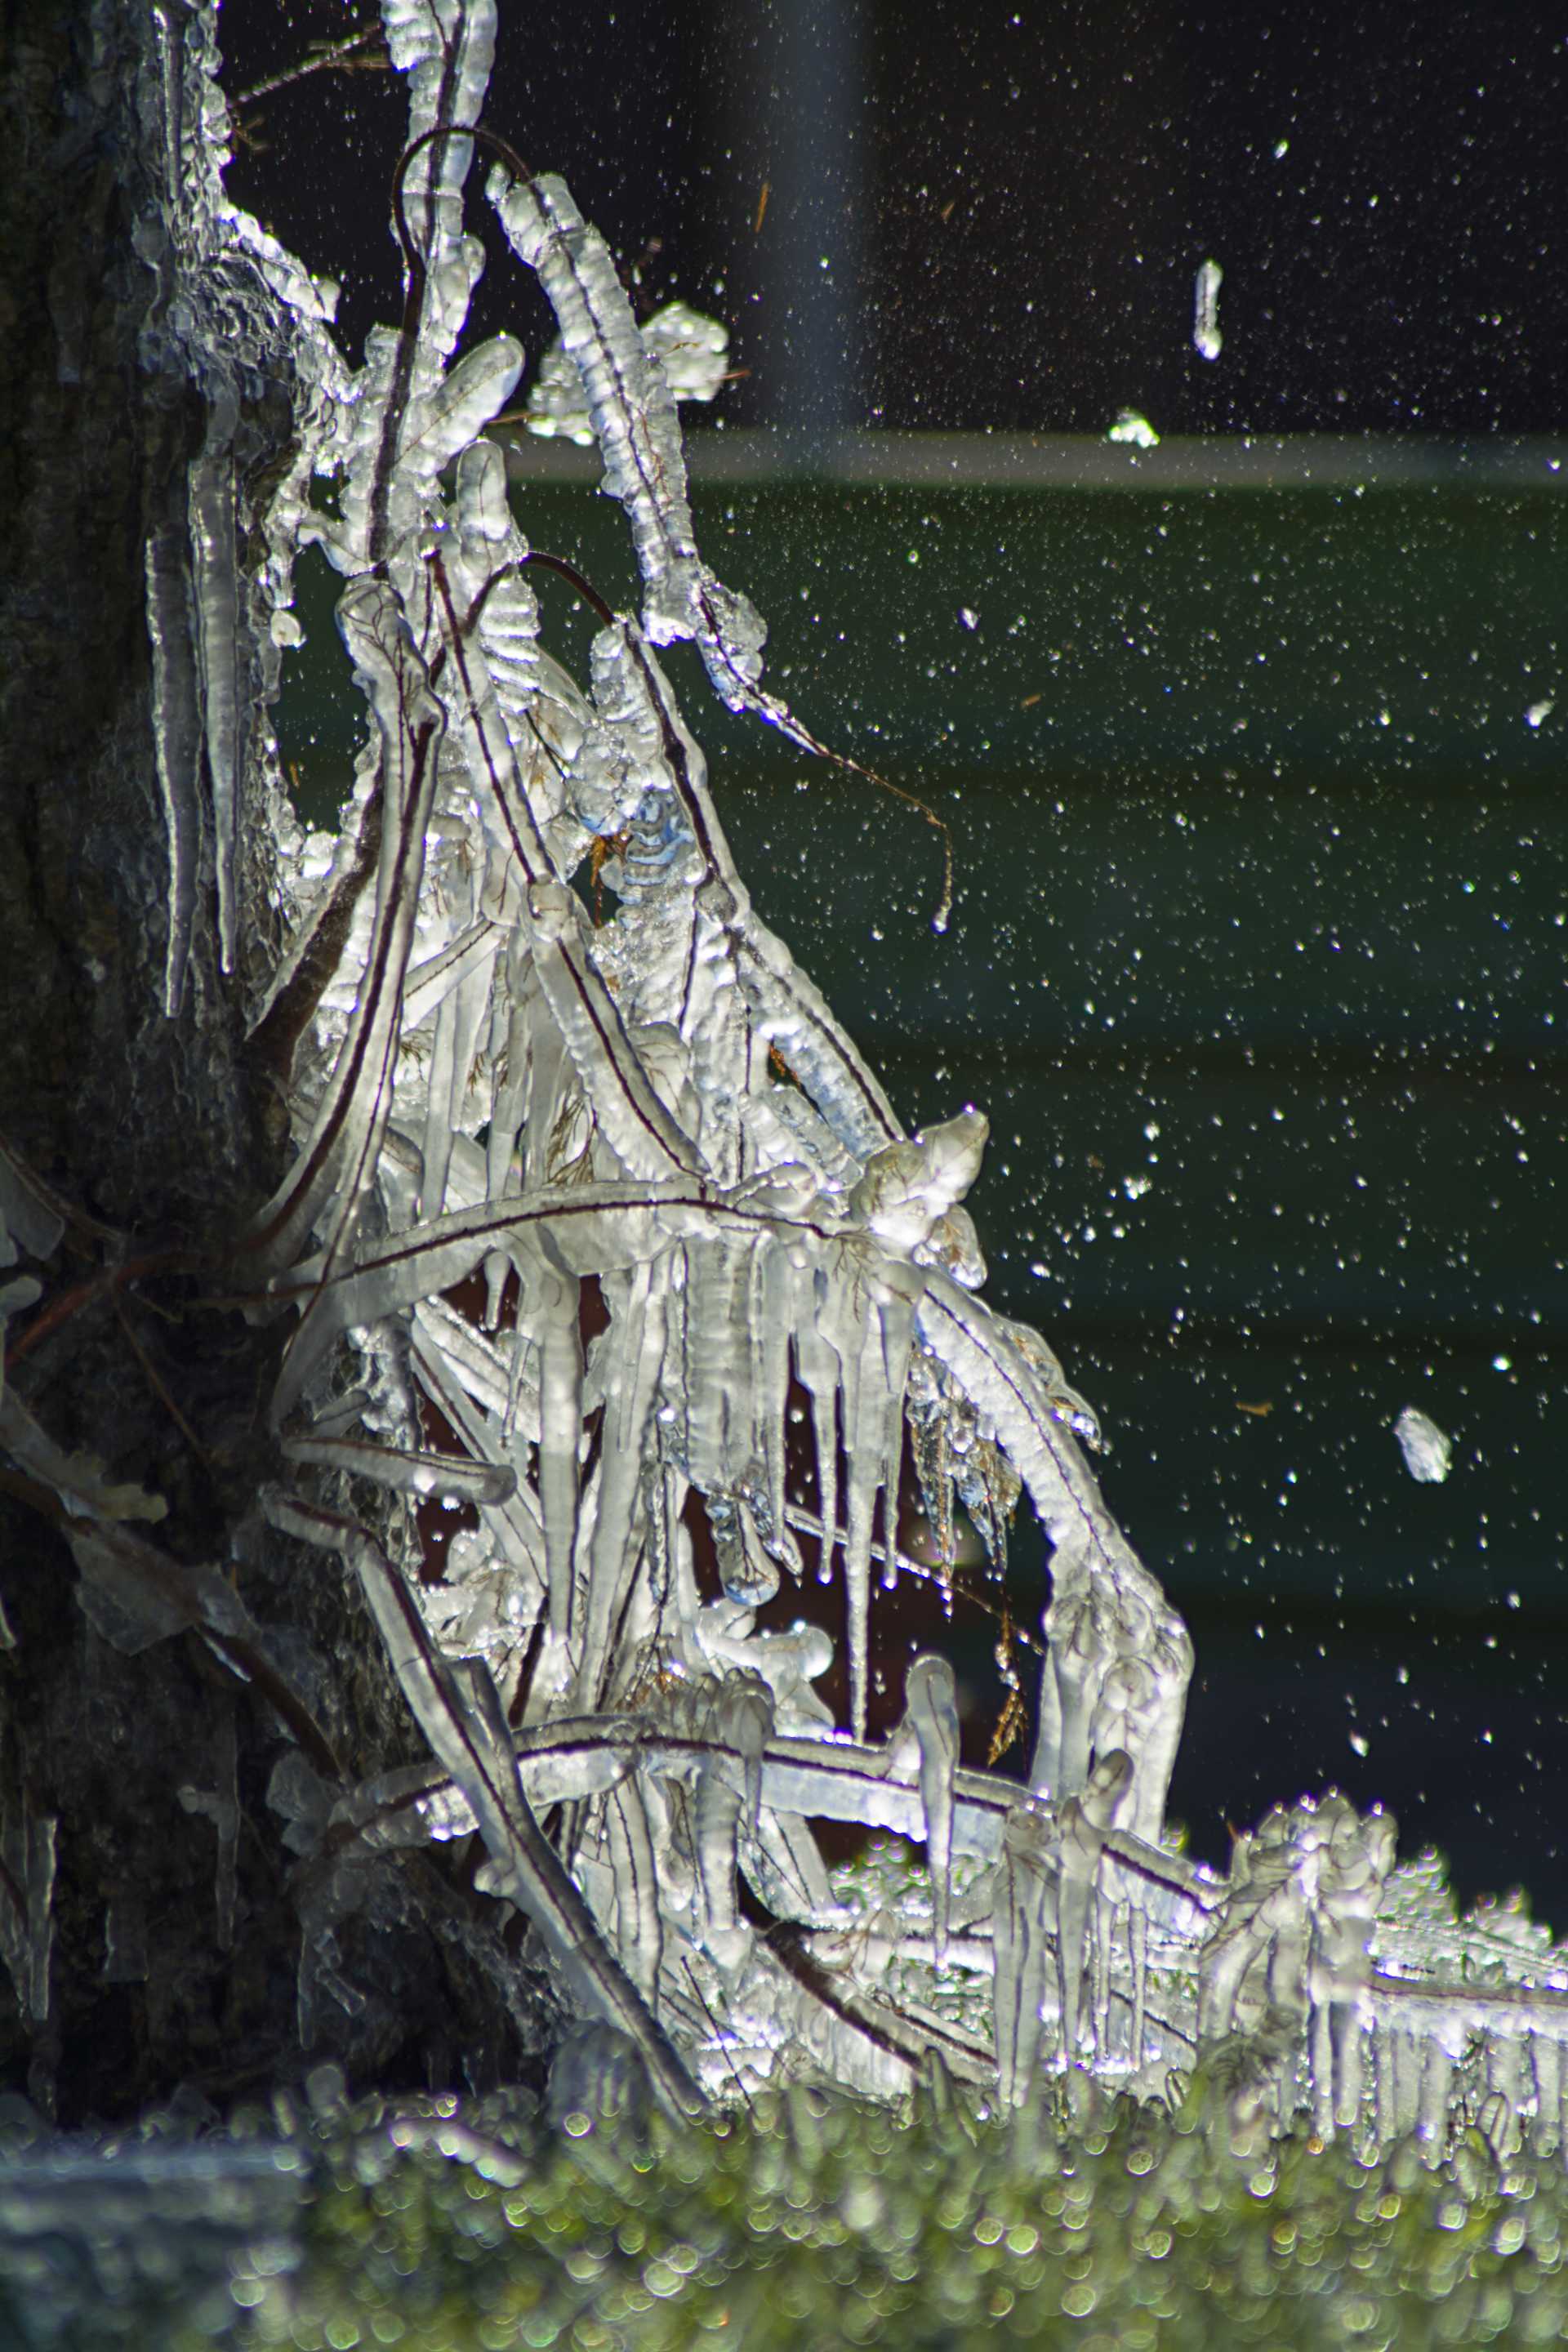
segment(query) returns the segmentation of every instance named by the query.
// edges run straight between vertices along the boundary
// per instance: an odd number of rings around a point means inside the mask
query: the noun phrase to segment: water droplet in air
[[[1449,1472],[1452,1455],[1451,1440],[1429,1417],[1413,1406],[1405,1407],[1394,1424],[1394,1433],[1410,1475],[1420,1483],[1443,1483]]]

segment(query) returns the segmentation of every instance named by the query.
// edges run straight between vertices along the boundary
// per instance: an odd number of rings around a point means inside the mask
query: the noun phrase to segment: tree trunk
[[[271,928],[261,856],[240,823],[238,973],[219,971],[210,843],[203,848],[182,1009],[164,1014],[169,853],[154,739],[145,549],[157,533],[182,540],[188,467],[207,425],[202,392],[139,355],[162,281],[145,261],[162,189],[164,58],[148,0],[20,0],[4,61],[5,163],[0,169],[0,479],[11,538],[0,601],[0,1132],[13,1155],[54,1190],[65,1232],[36,1273],[42,1297],[10,1322],[8,1390],[59,1449],[98,1456],[104,1477],[165,1501],[166,1516],[107,1531],[122,1551],[120,1598],[79,1570],[58,1496],[21,1467],[0,1470],[0,2076],[65,2122],[127,2115],[189,2083],[217,2102],[332,2056],[362,2084],[437,2087],[531,2076],[554,2014],[496,1906],[473,1892],[467,1848],[307,1867],[288,1848],[287,1822],[331,1804],[333,1790],[422,1751],[357,1591],[338,1565],[274,1535],[257,1507],[270,1464],[264,1402],[278,1349],[274,1328],[235,1308],[234,1240],[279,1175],[283,1127],[268,1078],[247,1063],[242,985],[266,965]],[[286,384],[243,406],[236,436],[240,547],[291,429]],[[150,1601],[147,1579],[214,1571],[240,1609],[233,1639],[214,1634],[212,1612]],[[241,792],[263,789],[254,742]]]

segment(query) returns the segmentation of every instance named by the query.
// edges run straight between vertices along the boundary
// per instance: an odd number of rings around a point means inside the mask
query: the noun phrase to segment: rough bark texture
[[[278,1338],[228,1304],[239,1282],[226,1250],[279,1174],[278,1124],[265,1080],[247,1070],[237,988],[218,973],[210,875],[200,892],[186,1002],[175,1021],[162,1013],[166,854],[153,748],[143,550],[149,526],[177,498],[204,424],[200,395],[142,371],[136,341],[154,286],[132,241],[153,170],[133,95],[152,0],[20,0],[5,37],[0,209],[0,495],[11,538],[0,588],[0,1131],[78,1215],[41,1276],[42,1302],[11,1324],[12,1386],[52,1437],[167,1499],[167,1517],[136,1532],[174,1561],[212,1564],[228,1576],[350,1782],[421,1751],[358,1596],[336,1563],[293,1549],[264,1527],[255,1499],[271,1464],[263,1407]],[[330,1890],[289,1851],[267,1793],[279,1761],[305,1766],[272,1704],[191,1631],[127,1654],[89,1622],[56,1505],[0,1459],[0,1599],[15,1643],[0,1652],[0,1934],[19,1984],[0,1970],[0,2079],[68,2121],[125,2115],[191,2082],[218,2103],[331,2054],[362,2084],[444,2086],[531,2076],[552,2022],[539,1983],[467,1882],[466,1852],[382,1863]],[[23,1966],[28,1838],[58,1821],[47,2009],[35,2014]],[[290,423],[282,399],[242,420],[252,499]],[[233,1937],[222,1923],[222,1798],[237,1785]],[[243,923],[252,953],[267,930],[258,858],[242,847]],[[309,1925],[300,2041],[301,1914]]]

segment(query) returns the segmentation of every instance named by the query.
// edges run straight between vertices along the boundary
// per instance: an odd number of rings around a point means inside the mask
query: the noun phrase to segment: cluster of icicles
[[[372,719],[356,793],[333,845],[277,822],[290,950],[257,1020],[309,997],[290,1080],[299,1155],[252,1237],[294,1326],[275,1403],[281,1450],[302,1490],[269,1497],[279,1525],[338,1551],[359,1575],[432,1757],[352,1791],[323,1785],[293,1756],[274,1781],[292,1844],[327,1858],[300,1966],[303,2006],[328,1982],[334,1911],[353,1902],[365,1851],[480,1832],[490,1855],[482,1883],[533,1922],[571,1999],[638,2053],[661,2099],[684,2111],[802,2073],[892,2095],[929,2063],[1016,2106],[1078,2068],[1151,2092],[1224,2048],[1289,2124],[1442,2144],[1455,2116],[1533,2113],[1539,2147],[1558,2141],[1568,2009],[1563,1958],[1508,1912],[1457,1927],[1430,1874],[1394,1868],[1393,1824],[1335,1796],[1276,1811],[1217,1877],[1169,1850],[1163,1815],[1193,1657],[1182,1623],[1108,1513],[1079,1444],[1095,1427],[1042,1339],[989,1309],[966,1192],[986,1131],[973,1109],[911,1138],[824,1000],[752,908],[658,651],[689,641],[725,704],[820,748],[763,684],[763,623],[697,551],[673,397],[603,246],[558,180],[495,161],[488,195],[507,241],[549,298],[643,576],[641,614],[603,615],[584,690],[542,648],[531,564],[489,426],[513,396],[524,355],[506,335],[455,358],[482,250],[464,227],[464,190],[492,58],[495,0],[386,0],[386,37],[412,110],[397,197],[408,302],[351,371],[305,273],[218,199],[213,217],[289,319],[300,452],[268,513],[275,642],[289,642],[289,561],[313,541],[344,577],[338,620]],[[1037,1732],[1026,1784],[960,1768],[953,1673],[936,1654],[910,1665],[901,1726],[885,1745],[866,1738],[871,1584],[898,1576],[896,1492],[907,1442],[943,1550],[959,1505],[995,1541],[1024,1491],[1052,1545]],[[349,1492],[341,1473],[392,1489],[473,1506],[437,1586],[419,1588],[389,1541],[321,1498]],[[814,1690],[834,1652],[816,1628],[759,1629],[756,1612],[811,1565],[843,1584],[852,1720],[839,1728]],[[826,1869],[810,1824],[825,1818],[890,1832],[925,1857],[885,1900]],[[792,1382],[808,1400],[816,1486],[808,1509],[785,1450]],[[697,1497],[723,1589],[704,1598],[688,1529]],[[596,928],[580,886],[596,845],[615,912]],[[592,1283],[608,1326],[584,1346],[583,1286]],[[210,57],[195,52],[191,73],[211,113]],[[225,600],[197,597],[216,640]]]

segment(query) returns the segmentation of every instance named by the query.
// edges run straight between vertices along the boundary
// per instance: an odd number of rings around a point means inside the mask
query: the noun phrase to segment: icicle
[[[203,730],[214,827],[220,962],[226,974],[233,970],[237,908],[236,864],[241,746],[238,666],[238,580],[236,540],[234,437],[238,401],[226,386],[210,410],[204,448],[189,467],[189,510],[196,651],[198,655]]]
[[[752,1261],[762,1237],[747,1234],[733,1240],[716,1234],[685,1245],[685,1328],[681,1382],[685,1419],[685,1468],[694,1486],[716,1500],[729,1495],[750,1470],[751,1384],[746,1373],[751,1344],[750,1325]]]
[[[1510,2115],[1517,2116],[1523,2107],[1523,2050],[1517,2032],[1511,2030],[1514,2021],[1510,2019],[1501,2031],[1488,2035],[1485,2060],[1488,2093],[1500,2096]]]
[[[1063,2063],[1070,2067],[1078,2059],[1078,2023],[1080,2011],[1089,1920],[1097,1894],[1105,1832],[1116,1826],[1116,1817],[1129,1793],[1132,1778],[1131,1760],[1123,1751],[1113,1751],[1097,1762],[1080,1798],[1068,1798],[1058,1807],[1056,1853],[1060,1877],[1056,1898]],[[1102,1945],[1109,1936],[1108,1925],[1099,1930]]]
[[[723,1746],[699,1770],[694,1806],[694,1843],[704,1911],[703,1944],[710,1955],[726,1970],[738,1965],[751,1944],[749,1931],[741,1925],[736,1900],[739,1839],[753,1832],[760,1796],[762,1756],[773,1721],[772,1696],[757,1677],[739,1674],[727,1677],[710,1716],[710,1736]]]
[[[468,1122],[465,1115],[479,1028],[487,1008],[490,984],[489,966],[481,961],[439,1003],[428,1086],[428,1105],[422,1152],[422,1176],[417,1213],[426,1217],[440,1214],[446,1201],[454,1139]]]
[[[960,2156],[965,2148],[974,2147],[974,2130],[957,2097],[951,2071],[940,2050],[933,2043],[925,2052],[921,2084],[922,2101],[937,2126],[939,2137],[952,2155]]]
[[[617,1357],[607,1380],[598,1475],[598,1512],[591,1549],[578,1685],[579,1703],[589,1707],[603,1695],[608,1671],[611,1631],[635,1568],[647,1523],[641,1502],[643,1460],[667,1343],[668,1271],[663,1261],[639,1266],[632,1272],[616,1328],[618,1333]]]
[[[1536,2155],[1548,2156],[1555,2152],[1562,2141],[1563,2044],[1554,2035],[1534,2032],[1529,2040],[1535,2102],[1535,2120],[1531,2143]]]
[[[791,1344],[796,1276],[788,1243],[770,1235],[763,1243],[757,1266],[754,1338],[755,1375],[752,1403],[751,1455],[762,1465],[769,1548],[797,1580],[803,1572],[798,1549],[789,1529],[787,1486],[787,1420]]]
[[[1146,1909],[1135,1882],[1128,1914],[1129,1941],[1132,1977],[1132,1993],[1129,2042],[1132,2073],[1140,2073],[1145,2062],[1147,2015],[1148,1923]]]
[[[1102,1625],[1103,1608],[1094,1589],[1079,1581],[1077,1561],[1064,1559],[1059,1550],[1053,1563],[1054,1594],[1044,1619],[1048,1653],[1043,1667],[1039,1735],[1030,1779],[1037,1790],[1048,1788],[1058,1801],[1081,1790],[1088,1780],[1092,1758],[1094,1722],[1103,1682],[1112,1655]]]
[[[839,1365],[837,1356],[819,1327],[816,1277],[809,1265],[799,1270],[797,1293],[803,1302],[795,1322],[795,1348],[797,1374],[810,1399],[822,1537],[816,1573],[820,1583],[830,1582],[838,1515],[838,1412]]]
[[[761,1538],[752,1506],[743,1495],[709,1493],[704,1498],[713,1540],[721,1586],[728,1600],[752,1610],[763,1607],[775,1597],[780,1582],[778,1567]]]
[[[607,1800],[606,1815],[612,1870],[616,1891],[616,1940],[623,1966],[657,2020],[658,2013],[658,1990],[663,1937],[656,1860],[642,1792],[635,1777],[616,1790]]]
[[[1237,2004],[1242,1985],[1254,1962],[1267,1950],[1268,1930],[1259,1927],[1251,1902],[1244,1907],[1234,1896],[1200,1956],[1197,2030],[1200,2043],[1223,2038],[1237,2029]]]
[[[747,1839],[754,1836],[761,1797],[762,1759],[774,1727],[774,1706],[772,1691],[761,1676],[747,1671],[727,1676],[710,1718],[712,1734],[733,1750],[740,1762],[741,1828]]]
[[[1149,1676],[1130,1745],[1135,1773],[1130,1828],[1148,1843],[1157,1844],[1163,1833],[1165,1800],[1180,1742],[1194,1662],[1194,1647],[1185,1625],[1161,1598],[1149,1629],[1144,1662]]]
[[[1429,2090],[1435,2094],[1440,2085],[1444,2093],[1445,2111],[1440,2130],[1445,2137],[1447,2129],[1447,2083],[1440,2069],[1428,2073],[1427,2062],[1436,2044],[1427,2042],[1424,2054],[1422,2042],[1413,2032],[1395,2031],[1389,2038],[1392,2061],[1391,2103],[1394,2137],[1406,2138],[1420,2122],[1432,2125],[1437,2119],[1423,2095]]]
[[[960,1743],[955,1676],[951,1664],[939,1654],[922,1654],[912,1662],[905,1677],[906,1723],[918,1741],[920,1787],[933,1904],[933,1944],[937,1967],[943,1964],[949,1927],[954,1783]]]
[[[643,2143],[646,2135],[650,2070],[636,2037],[599,2020],[574,2028],[563,2040],[550,2064],[546,2113],[553,2128],[573,2132],[571,2143],[585,2170],[595,2171],[623,2197],[639,2178],[624,2160],[624,2152]],[[445,2147],[444,2130],[437,2144]]]
[[[224,1952],[233,1948],[237,1885],[237,1843],[240,1820],[237,1779],[237,1740],[233,1702],[225,1702],[220,1708],[215,1745],[216,1790],[206,1792],[184,1784],[175,1791],[181,1806],[187,1813],[204,1815],[212,1821],[217,1847],[215,1878],[215,1900],[217,1948]]]
[[[53,1899],[56,1871],[58,1817],[28,1811],[16,1822],[7,1822],[4,1838],[5,1876],[0,1878],[0,1951],[11,1977],[19,2005],[35,2025],[45,2022],[51,2006],[50,1975],[54,1929]]]
[[[572,1639],[575,1542],[579,1503],[579,1444],[583,1370],[579,1283],[541,1237],[538,1246],[527,1250],[521,1271],[524,1297],[519,1320],[520,1334],[525,1318],[538,1350],[541,1427],[538,1479],[546,1559],[552,1630],[561,1642]]]
[[[163,982],[163,1010],[169,1018],[181,1010],[195,914],[201,840],[201,811],[197,790],[200,731],[196,674],[192,650],[189,571],[184,513],[174,513],[151,531],[145,548],[147,630],[153,655],[153,724],[155,762],[164,822],[168,858],[168,926]]]
[[[25,1835],[25,1889],[26,1910],[26,2005],[35,2024],[46,2021],[51,2010],[51,1968],[54,1931],[53,1896],[56,1884],[58,1817],[46,1814],[28,1814]]]
[[[1047,1983],[1047,1940],[1054,1924],[1051,1832],[1047,1816],[1026,1801],[1010,1808],[1003,1833],[1001,1870],[994,1918],[995,1961],[994,2017],[1000,2102],[1005,2108],[1021,2106],[1032,2095],[1038,2068],[1042,2011]]]
[[[1345,1800],[1326,1798],[1316,1821],[1318,1864],[1310,1903],[1314,1914],[1310,1986],[1314,2010],[1314,2097],[1330,2126],[1352,2128],[1359,2119],[1363,2083],[1363,2003],[1370,1977],[1369,1948],[1381,1893],[1394,1854],[1394,1828],[1391,1820],[1375,1811],[1363,1821]],[[1329,2045],[1326,2079],[1320,2079],[1320,2020]]]
[[[866,1270],[853,1290],[846,1284],[842,1307],[862,1317],[858,1330],[846,1318],[830,1335],[841,1362],[847,1485],[844,1566],[853,1736],[865,1739],[868,1685],[870,1570],[877,1496],[882,1493],[889,1537],[894,1524],[902,1430],[901,1405],[912,1323],[912,1297],[900,1287],[900,1276],[918,1297],[920,1278],[886,1261]]]
[[[871,1414],[861,1415],[862,1391],[875,1382],[875,1370],[868,1370],[864,1359],[876,1352],[876,1341],[869,1328],[858,1332],[847,1329],[836,1342],[842,1360],[842,1402],[846,1466],[844,1567],[846,1635],[849,1668],[851,1731],[858,1743],[866,1740],[868,1702],[870,1562],[876,1498],[880,1487],[883,1466],[875,1447]]]
[[[1374,2014],[1373,2042],[1374,2105],[1373,2112],[1376,2138],[1380,2147],[1387,2147],[1397,2136],[1393,2044],[1396,2028],[1381,2011]],[[1445,2111],[1447,2091],[1444,2085]]]
[[[131,1885],[117,1889],[105,1908],[103,1979],[106,1984],[146,1983],[148,1976],[146,1907],[141,1890]]]

